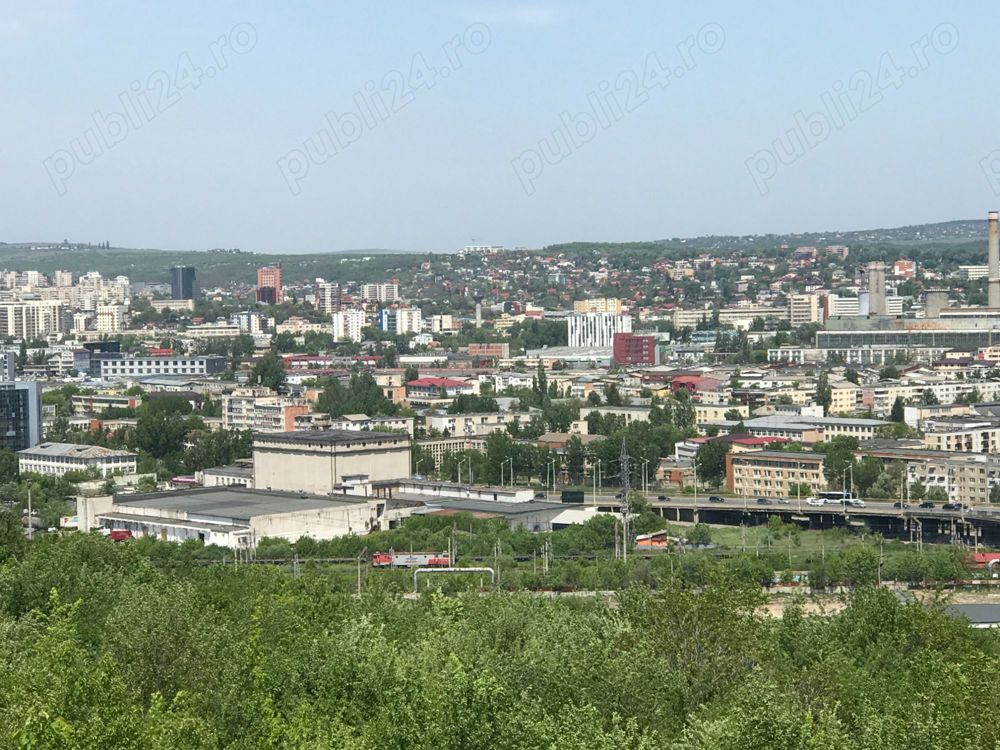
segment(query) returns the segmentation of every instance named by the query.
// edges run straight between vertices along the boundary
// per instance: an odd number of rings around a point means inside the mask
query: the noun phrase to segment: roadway
[[[657,510],[673,508],[678,510],[721,511],[735,511],[751,513],[792,513],[803,515],[875,516],[901,518],[913,517],[922,518],[973,520],[1000,523],[1000,507],[985,505],[970,506],[960,510],[944,510],[938,502],[934,508],[920,508],[917,503],[910,503],[908,507],[896,507],[891,500],[865,500],[865,507],[836,504],[810,505],[805,500],[770,498],[768,503],[758,503],[756,498],[745,498],[719,495],[723,502],[709,502],[707,493],[696,498],[688,496],[675,497],[663,492],[644,493],[650,507]],[[596,503],[593,494],[587,493],[583,504],[614,508],[619,507],[621,501],[611,494],[597,494]],[[656,499],[661,495],[668,496],[670,500],[664,501]],[[558,495],[553,495],[554,500],[558,500]]]

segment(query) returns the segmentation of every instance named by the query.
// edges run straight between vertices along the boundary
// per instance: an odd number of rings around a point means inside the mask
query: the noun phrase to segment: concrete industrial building
[[[385,501],[349,496],[333,498],[294,492],[278,492],[232,486],[116,496],[109,512],[97,513],[97,521],[104,529],[127,529],[137,536],[149,536],[165,541],[181,542],[195,540],[239,550],[253,550],[261,538],[268,537],[295,541],[304,536],[316,539],[328,539],[355,534],[363,535],[378,527],[385,508]]]
[[[342,430],[296,431],[280,433],[262,433],[254,436],[253,451],[253,481],[256,488],[327,494],[353,492],[364,495],[372,482],[409,478],[411,455],[410,438],[406,434],[382,432],[361,432]]]
[[[890,304],[894,298],[888,298],[886,310],[879,314],[881,302],[877,297],[879,290],[884,291],[884,269],[880,272],[869,264],[869,315],[865,318],[834,318],[828,321],[826,329],[817,333],[815,346],[849,362],[865,362],[864,352],[879,347],[881,351],[908,356],[916,349],[939,351],[955,348],[976,349],[1000,344],[1000,242],[997,211],[989,211],[987,224],[988,242],[988,307],[947,308],[942,291],[928,295],[923,318],[895,319]]]
[[[886,297],[885,270],[885,264],[880,261],[869,263],[867,267],[869,299],[869,314],[875,316],[887,316]]]
[[[717,311],[720,325],[730,325],[736,328],[748,329],[758,317],[765,320],[781,321],[789,319],[789,309],[788,305],[778,306],[748,305],[725,308],[682,309],[678,308],[671,313],[671,320],[676,328],[694,328],[702,323],[711,321]]]
[[[114,450],[100,446],[50,442],[45,442],[33,447],[18,451],[18,467],[21,474],[28,472],[60,477],[71,471],[86,471],[95,467],[103,477],[116,474],[136,474],[137,455],[128,451]]]

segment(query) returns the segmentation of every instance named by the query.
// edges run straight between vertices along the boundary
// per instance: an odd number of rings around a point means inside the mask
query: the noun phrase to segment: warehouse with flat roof
[[[329,497],[303,493],[261,490],[230,486],[114,496],[110,511],[97,514],[97,522],[103,529],[127,529],[137,536],[150,536],[166,541],[183,542],[191,539],[234,549],[253,549],[261,538],[272,537],[294,541],[304,536],[321,540],[354,534],[363,535],[378,526],[385,509],[385,501],[353,496]]]

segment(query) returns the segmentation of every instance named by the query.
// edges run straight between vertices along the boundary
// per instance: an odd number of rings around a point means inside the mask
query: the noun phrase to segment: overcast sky
[[[998,3],[837,3],[494,2],[272,3],[0,1],[0,241],[111,241],[114,245],[176,249],[224,247],[289,252],[376,248],[448,252],[470,242],[534,247],[572,240],[643,240],[681,236],[868,228],[979,217],[1000,204],[1000,114],[997,95]]]

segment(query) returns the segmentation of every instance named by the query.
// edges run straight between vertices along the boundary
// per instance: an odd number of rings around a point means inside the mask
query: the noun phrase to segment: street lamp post
[[[643,492],[648,494],[648,470],[649,458],[642,460],[643,466]]]
[[[697,454],[695,454],[692,459],[692,463],[694,471],[694,488],[693,505],[696,511],[697,508],[698,496],[698,473]]]
[[[598,481],[599,480],[601,460],[600,458],[596,458],[594,470],[592,474],[593,488],[593,501],[596,506],[597,503]]]
[[[554,493],[555,484],[556,476],[556,465],[557,459],[553,458],[548,461],[547,467],[547,478],[548,476],[548,467],[551,466],[552,475],[551,486],[551,492]]]
[[[510,462],[510,482],[512,488],[514,484],[513,467],[513,457],[508,457],[501,462],[501,486],[504,486],[504,465]]]

